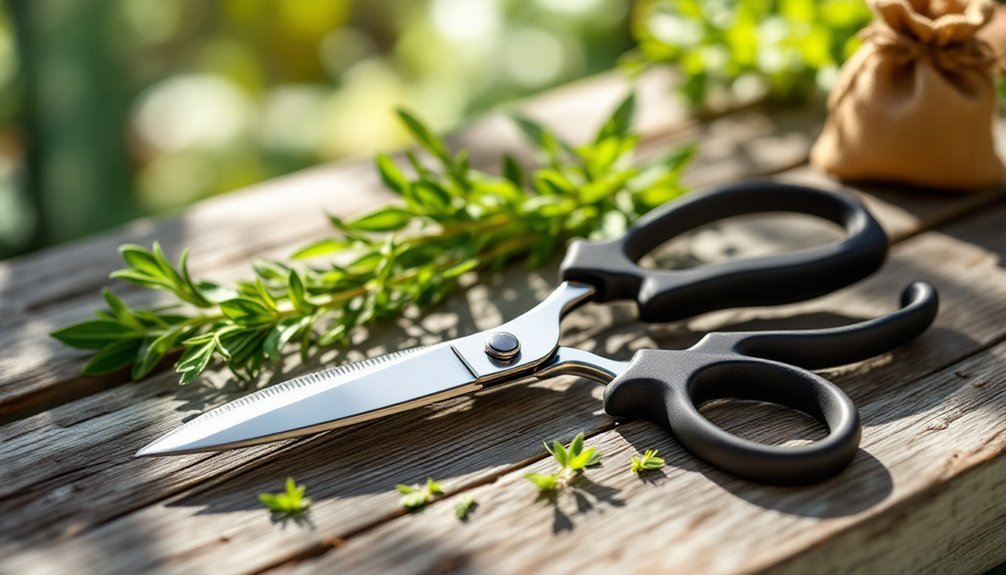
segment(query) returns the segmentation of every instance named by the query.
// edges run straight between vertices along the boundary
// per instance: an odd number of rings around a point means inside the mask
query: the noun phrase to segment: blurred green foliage
[[[390,111],[401,105],[417,111],[440,132],[495,105],[575,78],[611,68],[631,43],[627,23],[629,5],[621,0],[227,0],[215,2],[179,0],[8,0],[0,14],[0,257],[84,235],[142,215],[178,208],[202,197],[234,189],[326,160],[365,155],[405,144],[407,135]]]
[[[830,88],[841,64],[858,46],[856,33],[871,20],[871,13],[864,0],[641,0],[636,6],[631,29],[640,46],[624,60],[631,70],[657,63],[670,63],[682,72],[681,92],[692,106],[716,108],[718,102],[764,94],[781,101],[799,101]]]

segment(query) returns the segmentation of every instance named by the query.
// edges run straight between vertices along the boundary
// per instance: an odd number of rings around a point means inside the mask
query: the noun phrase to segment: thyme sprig
[[[430,503],[438,496],[444,493],[442,486],[431,478],[427,478],[425,484],[410,485],[400,484],[395,486],[397,491],[401,494],[400,502],[403,507],[411,511],[415,511],[421,509]]]
[[[593,446],[584,446],[585,437],[583,433],[578,433],[567,447],[558,441],[553,441],[551,445],[545,443],[546,450],[550,453],[559,467],[555,472],[546,474],[536,473],[527,473],[524,477],[538,488],[540,493],[547,493],[559,491],[568,486],[588,468],[600,464],[602,454]]]
[[[263,493],[258,496],[261,503],[271,511],[276,517],[283,518],[297,517],[306,512],[311,504],[311,499],[306,497],[306,485],[297,485],[293,477],[288,477],[284,485],[284,491],[279,493]]]
[[[652,449],[648,449],[641,455],[632,456],[631,460],[630,471],[638,475],[647,471],[659,469],[665,465],[665,460],[657,456],[658,450]]]
[[[499,176],[470,167],[467,150],[454,151],[412,114],[399,110],[399,117],[425,154],[406,151],[404,166],[386,154],[376,157],[376,167],[384,185],[398,196],[399,201],[351,219],[328,215],[335,233],[298,249],[288,261],[256,261],[250,278],[227,285],[191,277],[186,249],[174,263],[156,242],[151,248],[127,244],[119,249],[126,266],[111,277],[169,293],[175,300],[166,308],[134,309],[106,290],[107,309],[97,312],[97,318],[58,329],[52,336],[73,347],[97,351],[82,371],[88,374],[110,373],[131,365],[134,380],[147,376],[167,357],[180,352],[175,368],[183,385],[191,382],[215,362],[223,363],[241,380],[254,379],[269,362],[277,362],[288,346],[298,344],[304,357],[315,348],[347,343],[355,329],[401,314],[409,305],[424,309],[437,303],[453,290],[464,273],[489,271],[515,260],[534,267],[548,260],[572,237],[594,237],[618,234],[634,219],[685,191],[678,178],[694,152],[691,146],[683,147],[644,167],[633,159],[640,137],[630,130],[635,101],[631,94],[618,106],[589,143],[573,146],[539,123],[519,116],[514,120],[537,152],[538,160],[526,170],[512,155],[502,155]]]

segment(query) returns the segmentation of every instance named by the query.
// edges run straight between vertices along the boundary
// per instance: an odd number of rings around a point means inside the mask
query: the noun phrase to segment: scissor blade
[[[141,449],[136,456],[168,455],[233,448],[289,438],[371,419],[467,393],[480,387],[476,379],[459,359],[448,343],[409,350],[310,374],[264,389],[203,414]]]

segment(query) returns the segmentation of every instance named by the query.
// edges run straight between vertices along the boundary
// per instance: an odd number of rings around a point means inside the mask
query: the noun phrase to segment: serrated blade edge
[[[190,421],[141,449],[136,456],[177,454],[233,448],[293,437],[362,421],[466,393],[481,387],[477,379],[457,356],[449,344],[439,344],[434,346],[412,349],[312,373],[256,392],[210,411]]]

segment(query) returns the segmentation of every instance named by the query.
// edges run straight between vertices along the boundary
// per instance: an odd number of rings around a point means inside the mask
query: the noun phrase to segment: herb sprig
[[[454,509],[456,518],[462,522],[466,522],[471,514],[478,505],[476,497],[470,493],[466,493],[461,495]]]
[[[402,506],[411,511],[415,511],[424,507],[431,502],[436,496],[444,493],[442,486],[431,478],[428,478],[425,484],[419,485],[411,485],[400,484],[396,485],[396,489],[401,495],[401,502]]]
[[[708,108],[712,100],[721,95],[729,97],[746,86],[777,100],[800,101],[818,92],[829,89],[840,65],[858,47],[857,32],[867,25],[872,15],[864,0],[644,0],[636,5],[633,21],[633,33],[639,46],[624,61],[631,70],[659,63],[671,64],[680,70],[683,80],[679,88],[691,106]]]
[[[164,308],[134,309],[106,290],[107,309],[97,312],[97,318],[61,328],[51,335],[68,345],[97,352],[82,370],[88,374],[109,373],[132,365],[132,379],[144,378],[166,358],[181,353],[175,365],[181,384],[190,383],[215,362],[224,363],[240,380],[254,379],[269,362],[277,362],[289,345],[298,344],[303,357],[316,348],[347,343],[355,329],[402,313],[409,305],[424,309],[442,300],[466,273],[493,270],[513,260],[535,267],[552,257],[569,238],[608,236],[622,232],[630,222],[651,209],[685,192],[678,178],[695,150],[687,145],[644,167],[633,160],[640,137],[630,130],[635,101],[631,95],[618,106],[589,143],[575,147],[545,127],[524,117],[514,119],[537,153],[538,161],[526,171],[512,155],[502,155],[499,176],[471,168],[466,150],[455,152],[412,114],[399,110],[399,116],[425,154],[406,151],[404,168],[388,155],[378,155],[375,165],[385,186],[399,197],[399,202],[350,219],[328,215],[335,233],[302,247],[287,261],[255,261],[251,278],[226,285],[191,277],[186,249],[174,263],[156,242],[151,248],[127,244],[119,249],[126,266],[111,277],[167,293],[174,299]]]
[[[524,477],[536,486],[540,492],[545,493],[559,491],[567,486],[588,468],[599,464],[602,456],[595,447],[586,447],[584,433],[578,433],[567,447],[558,441],[553,441],[551,445],[545,443],[545,448],[552,456],[559,467],[558,471],[549,474],[529,473]]]
[[[657,456],[658,450],[647,449],[642,455],[632,456],[630,470],[634,474],[640,474],[646,471],[659,469],[665,465],[665,460]]]
[[[298,486],[292,477],[288,477],[285,483],[285,491],[280,493],[263,493],[259,495],[259,500],[274,514],[281,517],[295,517],[301,515],[306,512],[311,503],[310,499],[305,497],[306,489],[305,485]]]

